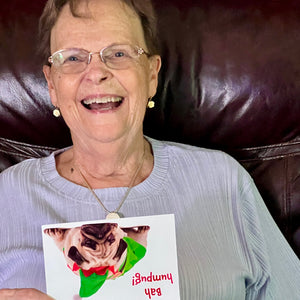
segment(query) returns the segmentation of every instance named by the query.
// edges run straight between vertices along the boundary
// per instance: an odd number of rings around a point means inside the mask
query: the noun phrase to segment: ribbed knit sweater
[[[144,216],[160,214],[175,214],[177,246],[181,300],[232,300],[253,299],[300,300],[300,265],[299,260],[292,251],[275,224],[249,175],[234,159],[222,152],[173,143],[148,139],[151,143],[154,155],[154,167],[149,177],[132,189],[121,210],[125,217]],[[106,214],[87,188],[75,184],[60,176],[55,167],[55,155],[64,150],[59,150],[44,158],[26,160],[0,173],[0,194],[1,208],[0,231],[0,288],[8,287],[12,288],[31,287],[45,291],[45,281],[42,242],[41,225],[47,224],[104,219]],[[108,209],[113,210],[117,207],[127,187],[96,189],[97,194]]]

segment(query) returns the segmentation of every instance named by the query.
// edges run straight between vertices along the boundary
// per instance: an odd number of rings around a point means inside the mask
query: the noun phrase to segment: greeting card
[[[96,299],[112,300],[121,298],[134,300],[153,299],[176,300],[180,299],[179,292],[177,257],[174,215],[160,215],[153,216],[107,220],[101,220],[82,222],[45,225],[42,227],[47,293],[57,300]]]

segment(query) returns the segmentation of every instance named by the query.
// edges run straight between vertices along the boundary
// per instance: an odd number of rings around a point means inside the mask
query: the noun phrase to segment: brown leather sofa
[[[159,18],[159,33],[163,63],[155,108],[147,112],[145,123],[145,134],[160,139],[177,141],[210,148],[221,149],[236,158],[252,175],[270,211],[286,238],[300,258],[300,33],[300,2],[296,0],[242,0],[154,0]],[[71,141],[68,130],[63,121],[52,116],[52,108],[38,58],[35,54],[37,21],[45,0],[12,0],[1,3],[0,34],[0,171],[24,159],[48,154],[54,149],[70,145]]]

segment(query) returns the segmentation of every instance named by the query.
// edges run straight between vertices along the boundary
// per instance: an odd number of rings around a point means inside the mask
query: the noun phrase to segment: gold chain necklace
[[[118,206],[115,210],[111,211],[108,210],[100,199],[96,194],[81,171],[79,167],[74,168],[77,169],[87,187],[96,199],[105,211],[107,214],[106,219],[116,219],[121,217],[121,215],[119,211],[124,203],[130,192],[133,187],[135,181],[143,165],[143,164],[145,157],[145,149],[144,147],[143,157],[142,155],[141,161],[136,170],[125,193],[120,202]]]

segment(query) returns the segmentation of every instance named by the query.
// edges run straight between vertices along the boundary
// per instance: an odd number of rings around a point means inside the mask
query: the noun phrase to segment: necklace
[[[92,188],[91,186],[88,182],[86,178],[81,171],[79,167],[75,168],[77,169],[85,184],[90,191],[105,211],[107,214],[106,219],[117,219],[121,217],[121,215],[119,211],[124,203],[130,192],[133,187],[135,181],[143,165],[143,164],[145,157],[145,148],[143,154],[141,161],[136,170],[123,197],[122,198],[118,206],[115,210],[111,211],[108,210]]]

